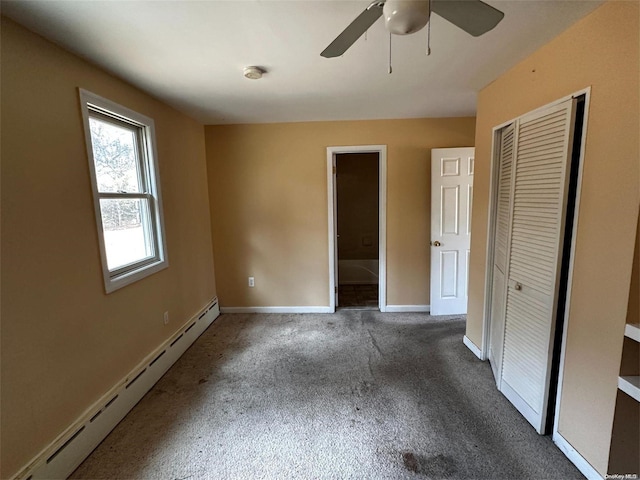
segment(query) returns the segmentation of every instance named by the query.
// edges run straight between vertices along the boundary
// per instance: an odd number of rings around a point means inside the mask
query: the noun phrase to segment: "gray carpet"
[[[463,344],[464,318],[432,317],[425,314],[382,314],[376,311],[345,310],[333,315],[222,314],[71,477],[78,479],[337,479],[464,478],[487,479],[569,479],[584,478],[547,437],[540,437],[496,389],[489,364],[478,360]]]

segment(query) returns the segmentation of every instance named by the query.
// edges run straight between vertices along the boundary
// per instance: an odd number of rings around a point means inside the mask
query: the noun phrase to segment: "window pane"
[[[90,124],[92,144],[98,188],[98,192],[119,192],[138,193],[143,191],[139,168],[139,162],[137,158],[136,141],[136,127],[126,128],[91,116]]]
[[[147,199],[100,199],[100,203],[108,268],[111,271],[120,267],[155,256],[148,201]]]

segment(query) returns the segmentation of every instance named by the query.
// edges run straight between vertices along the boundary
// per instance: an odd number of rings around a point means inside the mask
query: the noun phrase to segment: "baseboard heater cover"
[[[67,478],[140,400],[220,314],[218,301],[215,297],[209,304],[180,328],[165,342],[151,354],[73,423],[70,427],[20,471],[15,480],[30,480]]]

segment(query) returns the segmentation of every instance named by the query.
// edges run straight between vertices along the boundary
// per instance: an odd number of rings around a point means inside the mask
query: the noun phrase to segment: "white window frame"
[[[104,283],[106,293],[110,293],[168,267],[159,174],[158,170],[154,120],[148,117],[83,89],[79,89],[89,170],[91,178],[93,197]],[[90,117],[104,118],[105,116],[117,123],[134,127],[138,141],[137,154],[141,169],[141,174],[144,191],[140,193],[115,192],[111,193],[99,192],[98,187],[90,126]],[[149,217],[155,251],[153,256],[133,263],[109,270],[107,259],[100,200],[109,198],[146,199],[149,205]]]

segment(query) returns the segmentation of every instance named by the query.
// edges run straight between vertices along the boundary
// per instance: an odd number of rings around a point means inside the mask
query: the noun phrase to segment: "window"
[[[96,95],[81,89],[80,93],[97,225],[105,288],[108,293],[138,280],[167,267],[162,212],[156,156],[154,125],[153,120]]]

